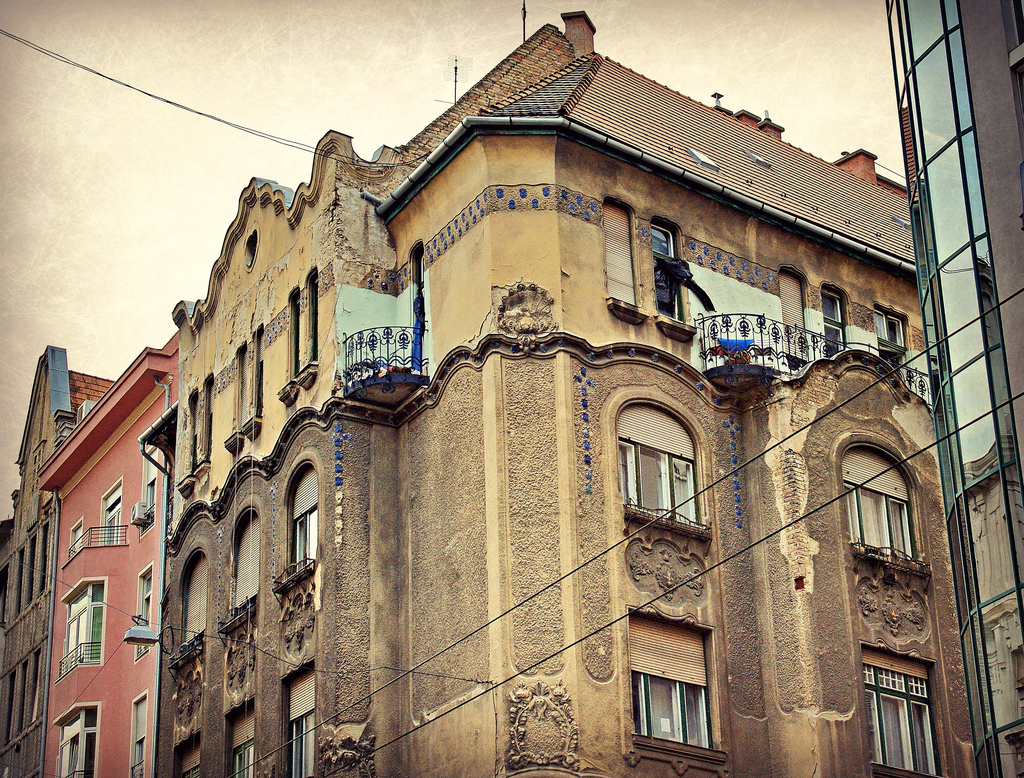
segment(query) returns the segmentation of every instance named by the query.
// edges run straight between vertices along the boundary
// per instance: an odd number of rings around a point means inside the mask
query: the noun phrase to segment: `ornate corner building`
[[[320,142],[310,181],[295,190],[255,178],[244,191],[203,300],[175,307],[180,349],[174,516],[168,531],[158,761],[173,775],[358,776],[844,776],[969,775],[970,740],[931,414],[905,189],[875,175],[872,155],[862,150],[829,164],[782,141],[783,128],[766,117],[701,105],[594,52],[594,24],[581,12],[538,31],[409,144],[361,161],[346,136],[331,132]]]

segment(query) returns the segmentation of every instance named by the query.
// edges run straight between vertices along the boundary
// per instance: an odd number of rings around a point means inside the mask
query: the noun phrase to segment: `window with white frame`
[[[843,479],[846,490],[850,490],[847,496],[847,510],[852,541],[880,549],[889,549],[907,557],[915,557],[914,537],[909,512],[909,490],[902,476],[887,457],[871,448],[854,447],[843,455]]]
[[[651,224],[651,233],[655,272],[655,282],[658,313],[681,320],[685,319],[681,287],[673,272],[677,258],[675,236],[667,227]]]
[[[143,473],[143,491],[142,493],[143,501],[153,512],[154,518],[158,497],[158,471],[156,466],[148,459],[144,458]],[[157,457],[157,450],[152,447],[147,447],[147,452],[150,457]]]
[[[921,664],[902,657],[863,649],[863,667],[867,721],[876,763],[926,774],[938,774],[930,693],[927,669]]]
[[[67,630],[65,638],[64,654],[60,668],[62,676],[81,664],[94,664],[100,662],[103,635],[104,607],[104,583],[93,583],[85,585],[67,604]]]
[[[886,311],[875,308],[874,314],[875,326],[880,354],[890,360],[896,359],[901,361],[905,353],[904,323],[900,318]]]
[[[84,544],[83,538],[84,536],[84,518],[80,518],[71,528],[69,541],[68,556],[69,560],[77,554],[82,548]]]
[[[132,723],[131,778],[144,778],[145,772],[145,754],[147,719],[147,696],[133,702]]]
[[[98,732],[97,727],[98,723],[97,708],[91,707],[82,710],[60,727],[60,734],[57,773],[61,778],[81,778],[95,775],[95,769]]]
[[[103,500],[103,525],[106,527],[112,527],[120,525],[121,513],[121,505],[122,491],[120,483],[116,488],[106,495]]]
[[[253,778],[255,767],[254,726],[255,720],[252,708],[236,717],[232,723],[232,741],[231,778]]]
[[[837,353],[845,343],[845,329],[842,298],[837,292],[824,289],[821,292],[821,297],[824,331],[825,338],[832,343],[829,350],[833,353]]]
[[[137,612],[145,621],[148,625],[150,623],[152,610],[152,567],[144,572],[139,576],[138,591],[138,601]],[[137,659],[149,652],[149,646],[143,645],[136,645],[135,650],[135,655]]]
[[[711,748],[710,719],[703,634],[653,620],[630,616],[629,621],[629,651],[632,680],[632,696],[634,731],[641,735]]]
[[[314,771],[315,743],[314,717],[315,703],[315,673],[311,670],[291,680],[289,691],[289,743],[288,778],[312,778]]]
[[[318,482],[316,470],[310,466],[301,476],[294,494],[292,505],[292,540],[291,547],[293,563],[301,563],[304,559],[316,559],[318,540]]]
[[[664,513],[665,519],[700,523],[695,498],[694,446],[690,435],[679,422],[653,407],[644,405],[630,405],[621,411],[617,424],[620,482],[624,504],[648,511]]]

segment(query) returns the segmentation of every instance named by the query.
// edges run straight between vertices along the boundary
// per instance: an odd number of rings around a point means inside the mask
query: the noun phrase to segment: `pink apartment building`
[[[140,445],[140,435],[172,415],[177,393],[178,335],[161,348],[146,348],[94,406],[80,416],[77,426],[46,463],[40,475],[40,489],[53,492],[58,502],[56,580],[53,609],[48,714],[45,735],[46,770],[63,778],[92,778],[100,776],[153,777],[154,715],[156,710],[158,649],[124,644],[123,639],[135,613],[149,619],[157,612],[162,578],[160,531],[166,518],[166,458],[154,448]]]

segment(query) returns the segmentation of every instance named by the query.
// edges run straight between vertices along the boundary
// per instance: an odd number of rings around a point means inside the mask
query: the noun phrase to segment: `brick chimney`
[[[859,149],[851,153],[843,152],[841,157],[832,164],[843,169],[855,176],[873,184],[878,184],[875,167],[877,156],[863,149]]]
[[[578,58],[594,52],[594,36],[596,28],[585,11],[575,11],[561,14],[561,17],[565,24],[565,36],[573,47],[575,57]]]
[[[756,127],[761,131],[777,139],[781,140],[782,134],[785,128],[782,126],[775,123],[770,119],[767,111],[766,110],[764,119],[757,123]]]
[[[756,128],[761,120],[761,117],[745,109],[741,109],[733,114],[734,118],[747,125]]]

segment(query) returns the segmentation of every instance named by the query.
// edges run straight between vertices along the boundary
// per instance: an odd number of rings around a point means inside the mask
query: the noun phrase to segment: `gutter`
[[[848,252],[855,253],[905,273],[916,275],[915,264],[752,198],[738,191],[655,156],[575,121],[562,117],[466,116],[426,159],[376,207],[376,213],[387,222],[402,207],[404,199],[439,170],[450,153],[477,131],[486,129],[561,130],[589,140],[597,146],[652,168],[672,178],[680,179],[698,189],[721,197],[733,204],[833,244]]]
[[[54,518],[52,522],[52,534],[50,554],[50,569],[48,573],[51,590],[49,598],[49,627],[46,637],[46,658],[43,672],[38,675],[36,683],[38,689],[41,682],[44,690],[42,701],[42,732],[40,750],[40,761],[39,776],[48,775],[45,770],[46,762],[47,722],[50,685],[49,681],[52,658],[52,638],[57,576],[57,559],[59,547],[61,510],[61,503],[58,491],[53,489],[54,511]]]

